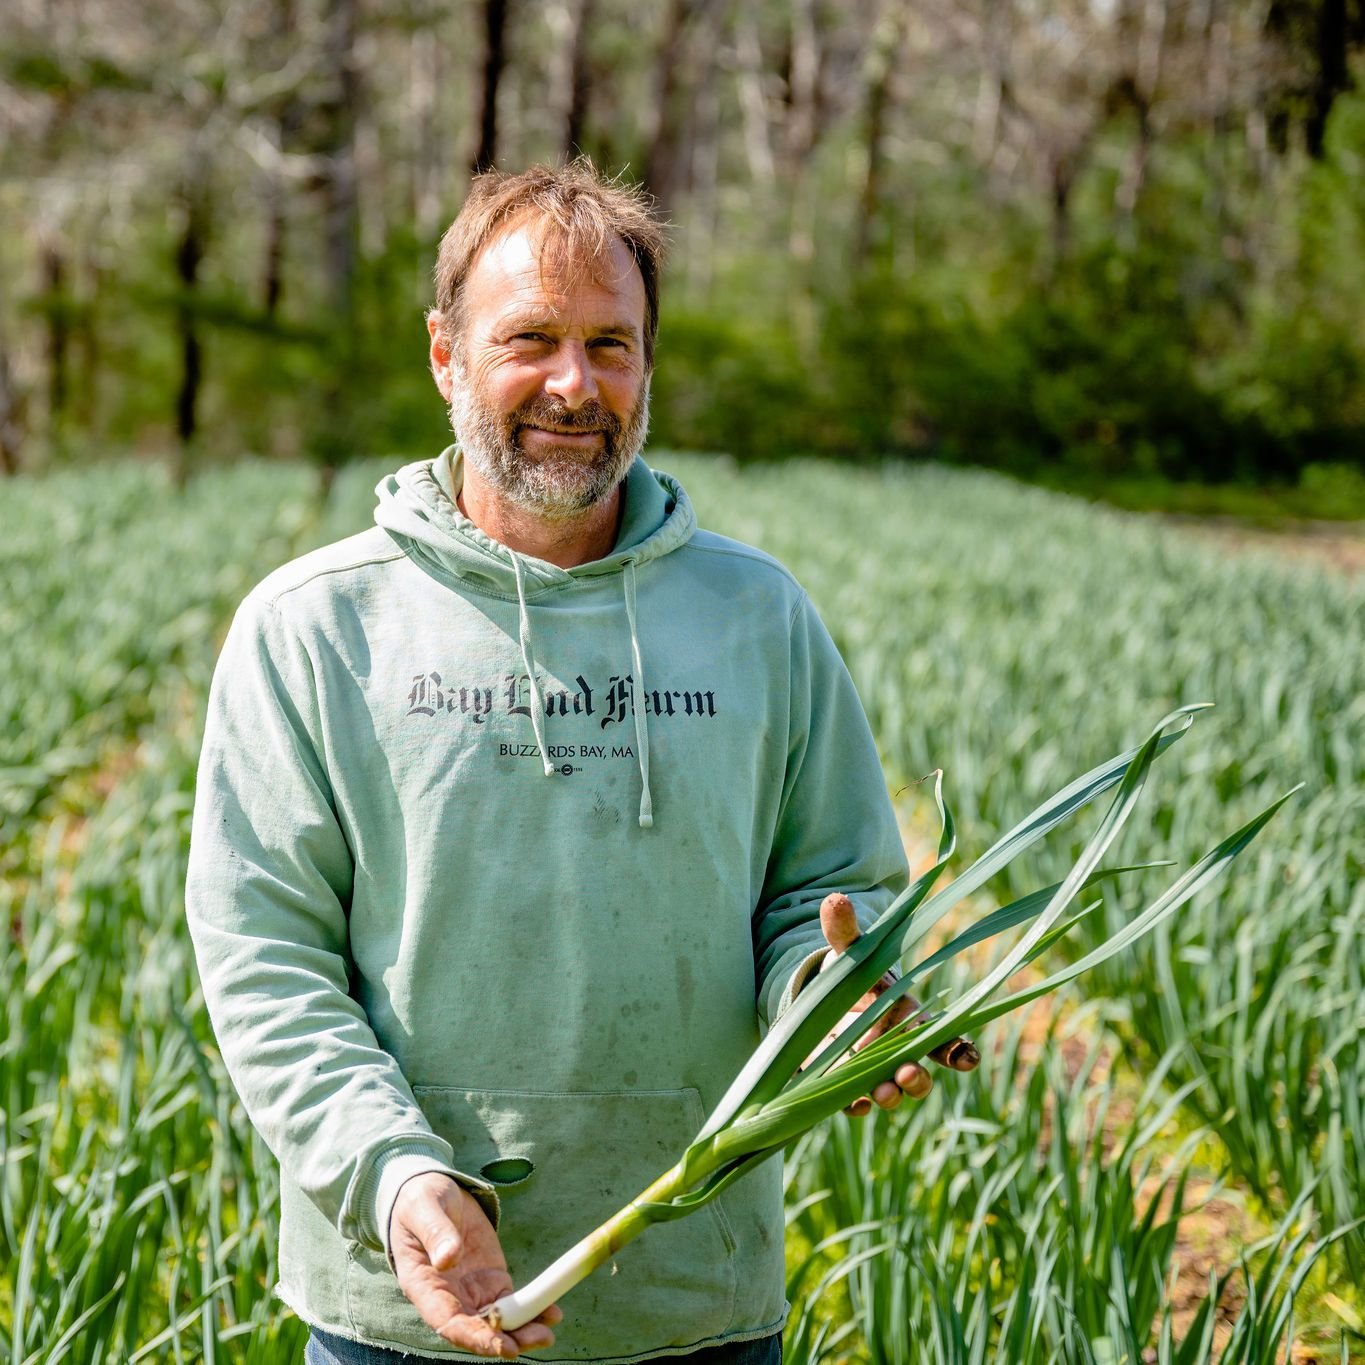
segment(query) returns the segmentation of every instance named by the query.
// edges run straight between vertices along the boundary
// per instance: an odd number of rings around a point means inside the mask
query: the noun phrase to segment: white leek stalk
[[[1106,942],[1039,982],[991,1003],[990,998],[1014,973],[1045,951],[1099,903],[1095,902],[1065,917],[1076,896],[1100,879],[1157,863],[1099,870],[1099,862],[1131,813],[1154,759],[1181,737],[1206,703],[1181,707],[1162,720],[1143,745],[1096,767],[1042,804],[937,894],[928,895],[956,848],[955,828],[936,772],[934,795],[942,826],[937,861],[797,997],[750,1058],[677,1164],[520,1290],[503,1297],[483,1311],[502,1330],[513,1330],[532,1320],[650,1225],[689,1214],[800,1135],[864,1095],[907,1062],[920,1060],[991,1020],[1036,999],[1124,949],[1182,906],[1223,871],[1293,792],[1289,792],[1209,852]],[[1117,783],[1119,792],[1065,880],[1030,894],[981,918],[940,949],[914,963],[812,1058],[811,1054],[894,962],[910,960],[916,947],[942,917],[1063,820]],[[858,1052],[851,1047],[911,986],[959,952],[1029,920],[1036,921],[985,976],[934,1017],[898,1023]]]

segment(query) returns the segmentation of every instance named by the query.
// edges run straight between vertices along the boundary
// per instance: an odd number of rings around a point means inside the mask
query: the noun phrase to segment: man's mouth
[[[571,428],[567,429],[527,424],[521,428],[521,433],[530,434],[537,440],[584,445],[597,443],[603,436],[601,429],[591,428]]]

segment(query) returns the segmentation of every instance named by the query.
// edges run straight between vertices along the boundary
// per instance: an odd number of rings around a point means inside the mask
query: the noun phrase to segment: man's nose
[[[546,392],[556,397],[567,407],[574,410],[597,397],[597,387],[585,345],[581,341],[566,339],[561,340],[555,351],[544,387]]]

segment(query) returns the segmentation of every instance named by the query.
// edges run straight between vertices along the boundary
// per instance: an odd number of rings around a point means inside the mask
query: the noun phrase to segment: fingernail
[[[952,1061],[953,1068],[960,1071],[966,1071],[974,1068],[978,1065],[980,1058],[979,1053],[975,1046],[968,1041],[963,1040],[959,1047],[955,1049]]]

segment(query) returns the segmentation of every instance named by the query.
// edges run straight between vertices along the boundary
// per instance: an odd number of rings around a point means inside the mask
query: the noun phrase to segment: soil
[[[1365,527],[1355,530],[1342,529],[1358,523],[1291,523],[1279,530],[1258,528],[1232,518],[1225,519],[1167,514],[1163,519],[1192,535],[1221,542],[1232,551],[1267,551],[1301,562],[1318,563],[1329,569],[1351,576],[1365,571]]]

